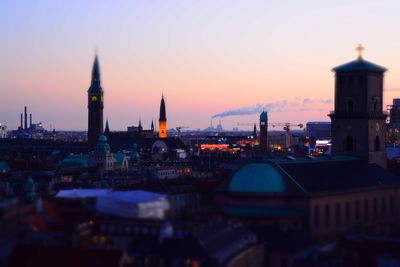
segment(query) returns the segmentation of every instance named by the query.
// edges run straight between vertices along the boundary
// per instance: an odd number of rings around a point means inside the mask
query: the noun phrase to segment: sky
[[[127,126],[136,125],[140,117],[145,128],[149,128],[152,119],[158,119],[159,106],[162,93],[166,100],[168,127],[187,126],[193,129],[209,127],[212,116],[214,127],[220,118],[216,115],[235,110],[248,110],[267,105],[279,105],[269,111],[269,121],[303,123],[309,121],[328,121],[327,113],[333,109],[334,78],[332,68],[357,58],[355,47],[360,43],[365,47],[364,58],[388,68],[385,78],[385,88],[400,88],[400,36],[398,32],[398,13],[400,1],[373,0],[297,1],[243,1],[227,0],[177,1],[161,0],[147,1],[53,0],[43,1],[1,0],[0,8],[0,122],[14,130],[19,124],[19,116],[26,104],[35,122],[42,122],[46,128],[52,126],[60,130],[87,130],[87,90],[90,84],[91,70],[96,49],[99,57],[102,83],[105,94],[104,117],[109,119],[111,130],[124,130]],[[255,123],[259,114],[251,113],[247,114],[221,117],[223,127],[230,130],[239,123]],[[400,97],[400,90],[385,90],[385,104],[391,103],[392,98]]]

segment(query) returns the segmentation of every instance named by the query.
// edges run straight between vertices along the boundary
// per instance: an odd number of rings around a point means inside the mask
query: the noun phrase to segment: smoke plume
[[[269,112],[283,112],[287,111],[302,112],[319,111],[323,111],[329,109],[333,103],[333,99],[324,99],[296,98],[290,101],[286,100],[278,101],[265,104],[257,104],[253,106],[243,107],[229,110],[218,113],[213,115],[212,118],[221,117],[236,116],[240,116],[258,114],[262,112],[263,110]]]

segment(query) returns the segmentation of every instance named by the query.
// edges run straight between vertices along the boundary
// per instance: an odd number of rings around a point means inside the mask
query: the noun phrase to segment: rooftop
[[[386,71],[387,69],[383,67],[373,63],[365,60],[361,58],[344,64],[336,67],[332,71],[339,72],[358,71],[363,71],[378,72],[382,73]]]

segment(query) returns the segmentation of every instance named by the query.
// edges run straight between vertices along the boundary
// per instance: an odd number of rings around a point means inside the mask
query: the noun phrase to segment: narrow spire
[[[257,138],[257,131],[256,124],[254,124],[253,134],[253,138]]]
[[[97,53],[96,53],[92,69],[92,74],[91,85],[89,89],[89,92],[94,93],[102,93],[103,91],[101,87],[100,70],[98,57]]]
[[[139,122],[138,127],[139,131],[142,131],[143,128],[142,127],[141,118],[139,118]]]
[[[167,121],[166,114],[166,110],[165,105],[164,96],[162,93],[162,97],[160,105],[160,112],[159,121]]]
[[[151,124],[151,129],[154,133],[154,123],[152,119]]]
[[[108,118],[106,120],[106,124],[104,132],[106,135],[110,132]]]
[[[96,53],[93,65],[92,72],[92,80],[96,80],[100,81],[100,77],[99,62],[98,58],[97,53]]]

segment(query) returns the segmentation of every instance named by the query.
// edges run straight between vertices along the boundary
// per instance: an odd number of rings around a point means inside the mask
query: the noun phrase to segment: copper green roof
[[[100,135],[98,141],[99,142],[107,142],[108,141],[106,136],[104,135]]]
[[[107,142],[107,137],[104,135],[100,135],[98,142],[94,149],[96,154],[103,154],[110,153],[110,149],[111,151],[109,144]]]
[[[120,166],[122,166],[124,160],[126,156],[125,153],[121,152],[118,152],[113,154],[114,163]]]
[[[352,61],[334,68],[333,71],[337,72],[358,71],[365,71],[378,72],[382,73],[386,71],[387,69],[383,67],[363,59],[358,59],[353,61]]]
[[[286,186],[284,178],[274,166],[270,163],[251,163],[239,169],[233,176],[230,182],[229,187],[229,191],[234,192],[252,192],[263,193],[282,192],[286,192]]]
[[[61,161],[59,165],[63,167],[89,167],[90,165],[90,160],[91,160],[89,155],[69,155]]]

